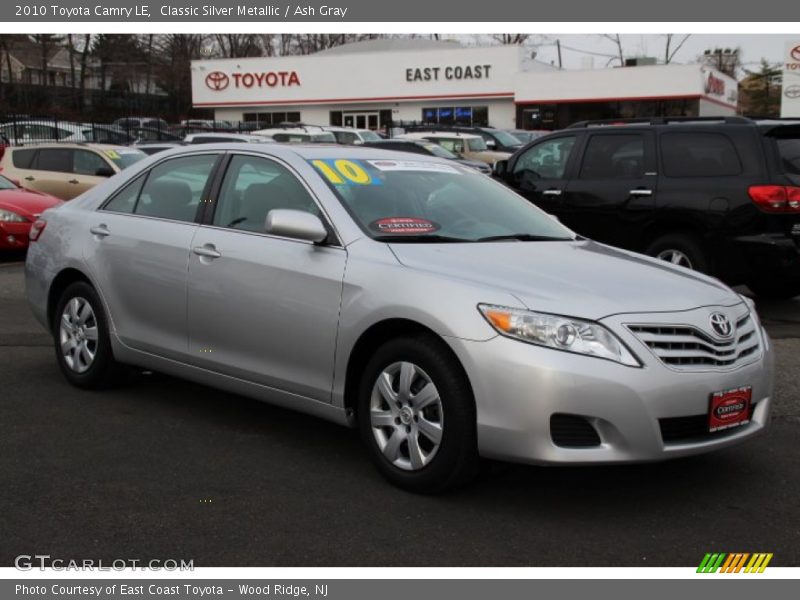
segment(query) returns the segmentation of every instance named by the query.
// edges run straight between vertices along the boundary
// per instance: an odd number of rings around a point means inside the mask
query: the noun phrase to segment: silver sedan
[[[359,428],[370,457],[389,480],[410,490],[434,493],[470,480],[485,457],[539,464],[593,464],[661,460],[723,448],[750,438],[768,426],[773,390],[773,352],[752,304],[716,280],[692,271],[581,238],[504,186],[468,168],[439,159],[358,147],[210,144],[164,152],[145,160],[61,207],[47,211],[33,227],[26,269],[28,299],[37,318],[54,334],[57,364],[70,384],[91,389],[115,384],[130,367],[161,371]]]

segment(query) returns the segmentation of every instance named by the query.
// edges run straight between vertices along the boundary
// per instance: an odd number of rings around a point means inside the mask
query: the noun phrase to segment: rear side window
[[[579,178],[584,179],[626,179],[641,178],[644,173],[644,140],[642,135],[634,134],[624,135],[593,135],[590,139],[584,157]]]
[[[693,132],[664,133],[660,137],[663,171],[667,177],[707,177],[730,176],[741,174],[742,165],[734,145],[727,136],[715,133]]]
[[[35,169],[40,170],[58,172],[71,172],[73,167],[73,151],[69,149],[40,149],[38,155],[36,162]]]
[[[125,213],[133,213],[135,208],[136,202],[147,174],[143,174],[127,185],[108,201],[103,208],[103,210]]]
[[[16,168],[25,169],[31,168],[36,151],[35,149],[28,149],[26,150],[14,150],[12,153],[12,162]]]
[[[134,210],[134,214],[167,219],[190,222],[194,219],[210,174],[217,158],[217,154],[204,154],[195,156],[183,157],[165,161],[152,169],[142,189]]]
[[[780,161],[780,167],[782,172],[796,175],[800,174],[800,139],[796,138],[785,138],[776,140]]]

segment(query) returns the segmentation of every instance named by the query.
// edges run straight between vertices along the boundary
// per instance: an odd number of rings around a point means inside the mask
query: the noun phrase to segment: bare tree
[[[520,45],[525,43],[531,37],[530,34],[493,34],[491,37],[493,40],[503,45]]]
[[[614,60],[619,60],[620,66],[625,66],[624,54],[623,50],[623,46],[620,34],[602,34],[602,37],[613,42],[616,47],[618,56],[613,57],[608,61],[607,65],[610,65]]]
[[[219,51],[223,58],[255,57],[263,55],[263,47],[257,34],[216,34],[214,38]]]
[[[40,53],[41,77],[41,85],[49,85],[47,74],[49,61],[51,57],[51,53],[61,42],[62,38],[55,34],[37,34],[32,36],[34,43],[39,46]]]
[[[675,34],[666,34],[664,60],[664,64],[670,64],[677,53],[685,43],[691,36],[691,34],[686,34],[678,41]]]

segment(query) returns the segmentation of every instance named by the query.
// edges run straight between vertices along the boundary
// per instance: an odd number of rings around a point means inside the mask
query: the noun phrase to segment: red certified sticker
[[[750,419],[750,413],[752,390],[751,386],[747,386],[724,391],[716,392],[711,395],[709,415],[709,431],[712,432],[746,424]]]
[[[388,217],[374,221],[370,224],[370,228],[383,234],[422,234],[434,232],[440,229],[439,225],[432,221],[420,218],[402,217]]]

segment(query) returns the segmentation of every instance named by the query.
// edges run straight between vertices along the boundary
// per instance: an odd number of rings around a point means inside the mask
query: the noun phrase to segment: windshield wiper
[[[486,242],[507,240],[526,241],[574,241],[574,238],[568,237],[559,237],[519,233],[514,234],[497,235],[480,238],[476,242]]]
[[[398,235],[380,235],[373,237],[376,241],[396,243],[457,243],[470,242],[475,241],[469,239],[439,235],[421,234],[417,235],[409,234],[400,234]]]

